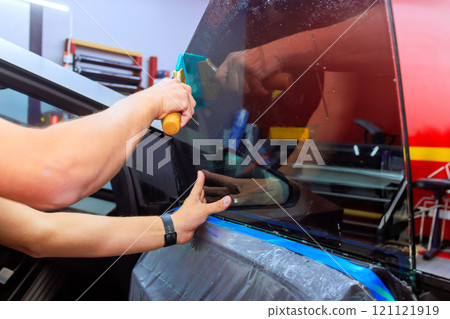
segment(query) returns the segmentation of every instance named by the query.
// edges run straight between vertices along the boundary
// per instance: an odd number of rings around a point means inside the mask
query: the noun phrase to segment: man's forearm
[[[148,128],[156,117],[152,109],[143,105],[129,97],[131,100],[120,101],[107,110],[63,125],[50,127],[44,131],[41,137],[45,140],[52,137],[57,145],[53,158],[62,159],[68,162],[65,181],[75,181],[79,183],[74,189],[78,189],[78,198],[83,198],[94,192],[115,176],[127,158],[127,144],[132,143],[128,150],[133,150],[140,139],[135,138],[142,131]],[[67,141],[71,141],[71,145],[67,145]]]
[[[122,254],[127,254],[138,253],[158,249],[164,246],[164,228],[161,218],[157,216],[135,217],[110,217],[91,215],[79,213],[51,213],[44,216],[48,219],[49,231],[45,237],[38,243],[35,252],[37,252],[36,257],[95,257],[118,256]]]
[[[6,156],[0,158],[0,196],[14,200],[42,210],[54,210],[67,206],[96,191],[114,176],[125,162],[127,155],[139,141],[140,133],[148,128],[154,119],[161,119],[168,114],[175,112],[181,112],[181,128],[187,123],[194,113],[195,101],[192,96],[190,86],[173,79],[164,79],[156,85],[129,96],[118,102],[107,110],[79,119],[59,124],[43,129],[26,128],[0,119],[0,152]]]
[[[94,192],[109,181],[119,170],[126,160],[126,149],[127,141],[141,131],[149,127],[151,123],[156,117],[156,113],[149,105],[151,101],[144,105],[141,100],[128,97],[106,110],[93,115],[41,129],[26,128],[5,122],[2,127],[6,133],[1,148],[7,156],[0,163],[3,178],[0,182],[1,194],[6,197],[43,210],[52,210],[69,205]],[[133,144],[140,142],[135,140]]]
[[[21,251],[34,257],[93,257],[118,256],[124,253],[129,254],[157,249],[164,246],[164,228],[160,217],[155,216],[141,217],[110,217],[78,213],[44,213],[33,209],[23,204],[0,198],[0,244]]]

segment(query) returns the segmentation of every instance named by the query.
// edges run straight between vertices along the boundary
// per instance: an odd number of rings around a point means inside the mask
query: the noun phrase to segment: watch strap
[[[164,226],[165,232],[165,242],[164,247],[175,245],[177,241],[177,234],[175,231],[171,216],[172,215],[167,214],[163,214],[161,217]]]

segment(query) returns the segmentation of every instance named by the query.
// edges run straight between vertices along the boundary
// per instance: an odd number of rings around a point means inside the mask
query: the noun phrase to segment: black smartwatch
[[[164,247],[175,245],[177,241],[177,233],[175,232],[174,227],[171,216],[168,214],[162,214],[161,218],[163,222],[165,231],[165,242]]]

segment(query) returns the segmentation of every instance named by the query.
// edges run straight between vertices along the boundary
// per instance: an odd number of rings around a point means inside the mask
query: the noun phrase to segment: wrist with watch
[[[172,220],[171,215],[167,214],[163,214],[161,217],[164,227],[165,231],[164,242],[164,247],[175,245],[177,242],[177,234],[174,228],[174,226]]]

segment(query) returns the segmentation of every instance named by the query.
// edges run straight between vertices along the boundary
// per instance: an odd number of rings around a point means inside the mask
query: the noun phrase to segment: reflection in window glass
[[[175,137],[194,146],[196,139],[223,139],[227,151],[221,160],[204,160],[197,166],[207,170],[207,195],[211,200],[230,193],[235,199],[233,211],[221,216],[245,222],[261,228],[308,240],[311,233],[321,244],[397,265],[401,269],[408,269],[407,213],[403,191],[404,167],[399,111],[386,6],[383,1],[299,1],[280,0],[276,1],[211,1],[185,54],[185,67],[198,104],[195,117],[199,125],[191,123]],[[264,161],[264,165],[260,165],[248,145],[257,146],[257,152]],[[297,188],[299,196],[290,196]],[[230,156],[236,164],[228,165]],[[255,160],[248,164],[247,155]],[[278,185],[270,184],[278,179]]]
[[[28,120],[28,97],[13,90],[5,88],[5,89],[0,90],[0,113],[2,117],[16,121],[25,124]]]
[[[8,88],[0,89],[0,117],[18,123],[30,126],[44,127],[63,121],[75,118],[76,116],[49,104],[39,101],[19,92]]]

